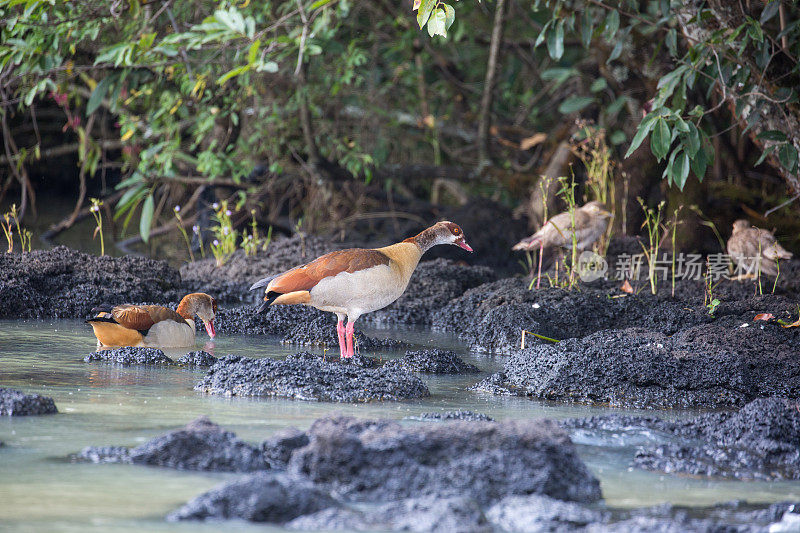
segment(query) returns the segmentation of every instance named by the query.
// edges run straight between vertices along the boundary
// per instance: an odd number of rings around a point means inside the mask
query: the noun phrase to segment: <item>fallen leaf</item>
[[[762,313],[756,315],[753,320],[755,321],[764,320],[762,321],[767,321],[775,318],[773,314],[769,313]]]
[[[628,280],[625,280],[620,289],[624,292],[628,294],[633,294],[634,291],[631,285]]]
[[[521,140],[520,145],[520,149],[524,151],[534,147],[539,144],[546,140],[547,136],[545,133],[540,133],[535,134],[532,136]]]
[[[800,318],[798,318],[798,320],[792,323],[788,324],[782,324],[782,327],[785,328],[800,327]]]

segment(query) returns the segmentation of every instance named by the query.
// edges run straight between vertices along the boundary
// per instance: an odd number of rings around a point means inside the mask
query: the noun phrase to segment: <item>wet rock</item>
[[[502,531],[525,532],[570,531],[584,527],[590,524],[604,521],[606,516],[601,512],[577,503],[557,500],[537,494],[531,494],[523,496],[508,496],[495,504],[487,510],[486,517],[495,527]]]
[[[478,390],[555,400],[608,404],[614,406],[647,407],[683,407],[688,408],[738,406],[759,397],[776,396],[800,398],[800,361],[796,356],[800,348],[800,334],[779,327],[757,328],[726,327],[714,324],[705,324],[681,331],[671,337],[639,328],[599,332],[580,339],[567,339],[557,344],[534,345],[511,356],[500,373],[495,374],[473,387]]]
[[[472,532],[491,531],[480,507],[474,500],[462,497],[442,498],[412,498],[389,503],[361,511],[347,508],[332,507],[313,514],[300,517],[285,525],[289,529],[310,531],[313,530],[341,530],[374,531],[378,530],[432,532]]]
[[[494,419],[484,414],[466,410],[459,410],[457,411],[431,412],[427,413],[423,413],[417,416],[407,417],[409,419],[429,421],[448,421],[452,420],[473,421],[493,421]]]
[[[155,365],[159,364],[164,365],[176,363],[172,359],[165,355],[163,351],[156,348],[134,347],[124,347],[121,348],[101,350],[88,355],[84,359],[85,362],[91,362],[100,361],[122,365]]]
[[[37,250],[21,254],[1,254],[0,259],[0,318],[73,318],[86,316],[92,308],[102,303],[118,304],[127,302],[156,301],[180,298],[180,275],[165,262],[137,256],[114,257],[88,255],[60,245],[50,250]]]
[[[496,279],[496,272],[489,267],[464,265],[445,259],[421,261],[411,278],[408,289],[396,302],[385,308],[363,316],[360,320],[381,324],[429,324],[435,311],[439,310],[451,300],[463,294],[466,290]]]
[[[600,496],[599,484],[579,458],[567,435],[551,421],[469,422],[452,422],[404,427],[395,422],[384,420],[362,420],[342,416],[317,419],[308,432],[310,444],[292,454],[289,469],[344,496],[366,501],[432,496],[441,497],[471,497],[480,502],[491,502],[513,494],[542,494],[565,500],[585,502],[598,500]]]
[[[77,455],[78,459],[99,463],[110,463],[115,462],[167,467],[182,470],[194,470],[218,472],[248,472],[269,469],[270,465],[266,461],[260,449],[237,438],[235,434],[224,430],[205,417],[200,417],[183,428],[163,435],[133,448],[119,447],[90,447],[83,450]]]
[[[735,413],[711,413],[686,421],[666,424],[666,431],[690,441],[683,443],[669,443],[641,449],[634,458],[634,464],[641,468],[672,473],[683,473],[698,476],[733,477],[739,479],[800,479],[800,406],[797,402],[776,398],[754,400]]]
[[[479,373],[480,371],[476,366],[464,362],[458,355],[451,351],[436,349],[425,349],[414,351],[407,351],[402,358],[391,360],[384,365],[384,368],[400,369],[411,372],[419,372],[439,374],[458,374]]]
[[[251,306],[225,307],[219,309],[215,318],[215,328],[218,334],[273,335],[285,335],[299,324],[309,322],[322,317],[331,315],[306,306],[270,306],[261,314],[256,313],[256,305]],[[202,330],[202,323],[197,326]]]
[[[286,344],[294,344],[302,346],[312,346],[334,348],[338,350],[339,345],[335,319],[329,312],[324,316],[308,321],[299,321],[295,323],[293,328],[283,337],[282,342]],[[368,337],[356,329],[354,336],[354,349],[358,352],[367,352],[377,350],[396,350],[408,348],[408,344],[392,339],[377,339]]]
[[[193,351],[179,358],[176,362],[178,364],[193,367],[209,367],[214,365],[219,360],[216,357],[202,350],[200,351]]]
[[[311,401],[356,402],[376,400],[391,401],[428,396],[430,392],[420,379],[406,372],[380,368],[364,368],[349,364],[328,362],[310,353],[301,353],[282,361],[269,358],[254,359],[235,356],[228,356],[221,359],[194,388],[207,393],[234,396],[260,396],[283,397]]]
[[[307,434],[295,428],[288,428],[278,432],[269,439],[262,443],[261,448],[265,458],[273,468],[285,468],[289,461],[293,452],[309,443],[309,439]]]
[[[300,516],[310,514],[336,505],[335,501],[326,493],[301,478],[272,473],[257,473],[240,478],[217,487],[193,499],[167,517],[168,521],[220,519],[236,519],[257,522],[284,523]]]
[[[55,404],[52,398],[46,397],[36,394],[26,394],[20,391],[0,387],[0,416],[27,416],[49,414],[55,414],[58,412]]]

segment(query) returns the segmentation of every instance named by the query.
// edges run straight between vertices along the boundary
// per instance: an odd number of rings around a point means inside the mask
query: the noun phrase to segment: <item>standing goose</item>
[[[727,243],[727,251],[736,266],[736,271],[740,273],[737,279],[758,278],[759,272],[772,277],[776,277],[778,273],[777,261],[783,259],[791,259],[793,254],[784,249],[776,240],[775,236],[770,231],[752,226],[747,220],[741,219],[734,222],[732,234]]]
[[[403,294],[422,255],[433,246],[441,244],[453,244],[472,253],[472,249],[465,241],[463,232],[459,226],[451,222],[444,221],[437,223],[418,234],[399,243],[376,249],[347,249],[326,254],[307,264],[299,266],[281,274],[259,280],[249,290],[254,290],[266,287],[264,301],[256,312],[262,312],[270,305],[282,305],[302,304],[337,314],[337,330],[341,358],[354,356],[353,341],[354,323],[362,315],[382,308],[392,303]],[[346,327],[343,320],[346,316],[348,320]]]
[[[217,301],[206,293],[193,293],[185,296],[175,310],[155,305],[136,305],[126,304],[115,306],[105,304],[92,309],[93,318],[86,320],[92,327],[98,340],[98,346],[116,346],[155,347],[166,348],[192,346],[195,342],[195,325],[194,316],[197,315],[203,322],[209,337],[213,339],[216,335],[213,322],[217,309]]]

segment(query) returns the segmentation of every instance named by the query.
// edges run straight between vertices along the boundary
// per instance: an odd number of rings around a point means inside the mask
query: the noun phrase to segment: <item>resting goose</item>
[[[771,277],[776,277],[778,273],[777,261],[782,259],[786,260],[791,259],[793,254],[784,249],[776,240],[775,236],[770,231],[752,226],[747,220],[741,219],[734,222],[732,234],[727,243],[727,251],[736,266],[736,270],[740,273],[737,279],[757,278],[760,272]]]
[[[307,264],[299,266],[281,274],[259,280],[249,290],[254,290],[266,287],[264,301],[256,312],[263,312],[269,305],[284,305],[301,304],[337,314],[337,330],[341,358],[354,356],[353,341],[354,323],[361,315],[380,309],[392,303],[403,294],[422,255],[433,246],[441,244],[452,244],[472,253],[472,249],[465,241],[463,232],[459,226],[451,222],[444,221],[437,223],[418,234],[399,243],[376,249],[347,249],[326,254]],[[343,320],[346,316],[348,320],[346,327]]]
[[[213,339],[216,335],[213,322],[217,309],[217,301],[206,293],[193,293],[185,296],[175,310],[155,305],[102,305],[92,309],[92,317],[86,321],[91,325],[98,340],[98,346],[112,346],[159,347],[164,348],[192,346],[195,342],[195,327],[194,316],[197,315],[203,322],[209,337]]]

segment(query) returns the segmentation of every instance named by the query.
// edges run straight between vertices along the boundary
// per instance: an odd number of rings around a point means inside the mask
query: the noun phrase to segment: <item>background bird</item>
[[[534,234],[518,242],[512,249],[528,251],[539,249],[539,263],[537,279],[537,289],[541,278],[542,256],[545,249],[557,247],[566,248],[571,248],[573,243],[573,228],[572,215],[568,212],[562,212],[552,217]],[[574,210],[574,233],[578,250],[583,251],[591,248],[606,231],[612,214],[606,210],[601,202],[592,201]]]
[[[165,348],[190,346],[194,344],[196,335],[194,316],[197,315],[202,321],[210,338],[215,338],[214,320],[218,307],[215,299],[204,293],[193,293],[185,296],[175,310],[155,305],[138,305],[124,304],[115,306],[109,305],[101,305],[92,310],[92,317],[86,321],[91,325],[98,340],[98,346],[140,346]]]
[[[752,226],[747,220],[741,219],[734,222],[732,234],[727,243],[727,250],[739,273],[738,279],[757,278],[760,272],[773,277],[778,275],[778,261],[791,259],[793,254],[784,249],[776,240],[775,236],[770,231]]]
[[[341,358],[352,357],[354,353],[353,344],[354,322],[362,315],[382,308],[394,302],[407,288],[410,278],[423,254],[432,247],[441,244],[453,244],[472,253],[472,249],[465,241],[463,232],[459,226],[451,222],[443,221],[402,242],[378,249],[347,249],[326,254],[307,264],[299,266],[279,275],[262,279],[255,283],[250,290],[266,287],[264,301],[256,312],[262,312],[270,305],[281,305],[301,304],[337,314],[337,330]],[[343,320],[346,316],[348,320],[346,327]]]

